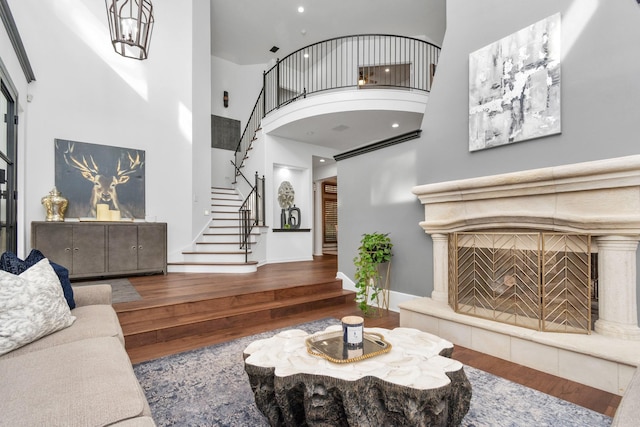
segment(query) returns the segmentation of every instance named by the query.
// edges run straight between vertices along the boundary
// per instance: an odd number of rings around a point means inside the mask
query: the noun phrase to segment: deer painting
[[[137,177],[144,164],[144,151],[120,149],[114,147],[98,146],[111,151],[116,150],[116,155],[109,159],[104,156],[98,157],[98,151],[92,154],[90,150],[77,150],[75,142],[65,141],[66,145],[57,144],[62,141],[56,141],[56,147],[57,155],[61,157],[64,163],[67,175],[75,171],[75,178],[79,177],[92,184],[90,194],[85,193],[84,201],[77,200],[76,213],[79,217],[85,216],[96,217],[96,205],[101,204],[107,204],[111,210],[119,210],[123,218],[133,218],[140,214],[140,208],[134,213],[130,207],[131,203],[135,204],[136,200],[129,200],[129,203],[123,203],[120,199],[118,192],[128,184],[133,176]],[[142,199],[142,212],[144,209],[144,193]],[[58,179],[58,171],[56,171],[56,179]],[[88,188],[85,183],[82,188]]]

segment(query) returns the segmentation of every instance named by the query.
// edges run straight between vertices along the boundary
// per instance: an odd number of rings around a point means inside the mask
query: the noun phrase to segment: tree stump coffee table
[[[371,358],[350,363],[335,363],[307,352],[306,339],[312,336],[301,330],[287,330],[270,338],[253,342],[244,350],[245,366],[257,406],[273,426],[458,426],[470,408],[471,387],[461,363],[450,358],[454,347],[451,343],[434,335],[408,328],[389,330],[377,328],[365,328],[365,333],[379,333],[392,347],[390,351]],[[342,331],[339,325],[330,327],[320,334]]]

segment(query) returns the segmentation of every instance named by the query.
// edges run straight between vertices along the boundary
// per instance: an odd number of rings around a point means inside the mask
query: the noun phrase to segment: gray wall
[[[350,265],[362,231],[391,231],[397,246],[393,263],[392,290],[417,295],[430,295],[432,288],[432,242],[417,225],[423,213],[418,201],[375,206],[371,202],[371,195],[378,193],[375,171],[383,170],[388,159],[403,152],[415,153],[416,162],[395,166],[396,170],[388,174],[388,180],[395,180],[395,172],[401,171],[402,175],[415,171],[415,184],[423,184],[630,155],[640,153],[638,138],[640,111],[640,8],[635,0],[598,1],[594,0],[475,0],[447,0],[447,28],[434,85],[426,111],[420,139],[384,150],[338,162],[340,241],[339,270],[353,278],[353,269]],[[557,12],[562,13],[562,134],[471,153],[468,148],[468,58],[470,53]],[[402,183],[385,183],[386,187],[404,190],[399,184],[410,186],[411,179],[403,178]]]
[[[420,140],[416,139],[387,148],[337,162],[339,188],[338,195],[339,253],[338,270],[353,279],[355,272],[353,260],[357,253],[362,234],[375,232],[388,233],[394,245],[393,252],[390,287],[393,291],[426,296],[425,277],[432,274],[432,258],[429,254],[430,246],[427,236],[418,224],[424,217],[424,209],[410,190],[418,184],[416,180],[418,164],[416,160],[417,146]]]

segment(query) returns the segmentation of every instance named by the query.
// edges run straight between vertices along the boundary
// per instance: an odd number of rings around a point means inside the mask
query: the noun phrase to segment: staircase
[[[211,222],[208,228],[196,240],[191,250],[182,251],[184,260],[180,262],[168,262],[168,272],[195,273],[249,273],[257,271],[258,261],[245,260],[245,251],[240,249],[240,231],[238,211],[243,202],[237,190],[213,187],[212,191],[211,204]],[[256,228],[251,234],[250,243],[255,244],[260,228]]]
[[[332,311],[347,308],[355,309],[353,292],[342,289],[342,282],[338,279],[321,279],[309,284],[304,276],[298,283],[277,283],[272,286],[265,283],[243,291],[244,286],[235,284],[207,286],[219,295],[209,295],[203,290],[199,300],[177,297],[174,303],[154,304],[150,301],[142,308],[143,300],[115,307],[124,333],[127,350],[133,360],[144,359],[145,354],[157,354],[169,349],[175,352],[230,339],[230,337],[241,336],[288,325],[293,317],[304,315],[310,317],[317,313],[318,318],[329,315]]]

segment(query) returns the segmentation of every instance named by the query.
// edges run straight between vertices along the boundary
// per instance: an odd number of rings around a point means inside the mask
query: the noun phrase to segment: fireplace
[[[449,256],[449,304],[458,313],[470,315],[526,328],[542,331],[589,334],[591,330],[592,279],[590,235],[560,233],[541,233],[521,230],[508,232],[458,232],[450,235],[450,250],[453,256]]]
[[[399,304],[401,326],[414,327],[438,334],[456,343],[615,393],[623,391],[636,366],[640,365],[640,332],[636,299],[636,255],[640,233],[640,155],[417,186],[413,190],[424,206],[425,218],[420,225],[433,241],[433,290],[430,296]],[[482,258],[494,253],[508,257],[513,255],[500,244],[491,250],[487,242],[492,233],[532,235],[533,239],[523,243],[520,259],[513,259],[503,273],[498,265],[486,277],[483,291],[468,290],[464,297],[450,286],[459,284],[466,273],[479,275],[480,265],[471,263],[461,271],[458,264],[469,254]],[[563,272],[571,283],[556,293],[569,296],[563,300],[551,299],[551,305],[544,307],[547,290],[556,286],[546,284],[547,267],[560,261],[574,264],[574,271]],[[545,254],[545,236],[562,240],[568,236],[581,242],[579,251],[569,242],[566,250],[554,250]],[[591,325],[589,296],[593,293],[593,271],[597,273],[598,319]],[[528,285],[521,281],[533,264],[541,266]],[[580,315],[553,316],[568,306],[578,308]],[[519,293],[519,305],[500,295]],[[585,363],[597,363],[598,369],[577,369]],[[579,269],[586,275],[579,279],[573,276]],[[476,292],[473,304],[468,304],[472,292]],[[529,320],[533,312],[540,314],[534,321]],[[517,318],[504,324],[504,317]],[[590,263],[597,258],[597,268]],[[542,305],[529,307],[529,302]]]

